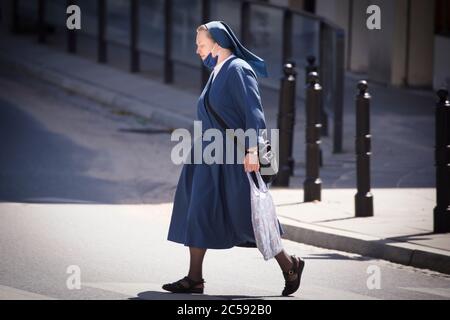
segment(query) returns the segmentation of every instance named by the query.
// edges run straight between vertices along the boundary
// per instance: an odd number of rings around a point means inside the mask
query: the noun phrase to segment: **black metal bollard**
[[[283,65],[284,76],[281,80],[281,85],[279,105],[279,111],[277,121],[278,122],[277,127],[280,129],[279,136],[280,141],[279,146],[279,171],[277,177],[272,184],[275,186],[289,186],[289,177],[293,174],[294,164],[294,160],[292,156],[295,115],[296,79],[295,62],[288,62]]]
[[[333,136],[333,153],[343,153],[343,120],[344,94],[345,70],[344,66],[345,56],[345,34],[343,30],[339,30],[336,34],[335,43],[335,62],[334,60],[335,69],[333,82],[334,90],[334,98],[333,105],[334,103]]]
[[[310,202],[316,200],[321,201],[321,180],[319,176],[320,139],[320,132],[321,128],[320,119],[320,106],[322,95],[322,88],[318,82],[318,76],[317,72],[311,72],[308,76],[308,82],[306,96],[306,178],[304,182],[304,202]]]
[[[364,217],[373,216],[373,197],[370,191],[370,164],[371,146],[370,123],[370,101],[371,97],[369,93],[367,92],[368,86],[366,81],[362,80],[357,85],[359,92],[356,97],[356,133],[355,146],[356,154],[357,176],[357,192],[355,196],[355,217]]]
[[[316,59],[314,56],[311,55],[307,57],[307,64],[305,70],[305,82],[307,85],[308,81],[308,75],[312,72],[317,72],[318,74],[318,67],[315,63]],[[322,125],[321,136],[328,136],[327,125],[328,122],[326,113],[325,112],[323,106],[323,99],[321,99],[320,107],[321,123]],[[319,161],[320,166],[322,167],[323,165],[323,157],[322,150],[320,150]]]
[[[434,227],[433,229],[435,233],[443,233],[450,232],[450,102],[448,96],[448,90],[442,89],[437,92],[439,99],[437,103],[436,114],[435,155],[436,177],[436,196],[437,204],[434,210]]]
[[[324,109],[324,104],[323,99],[321,99],[320,112],[322,128],[321,132],[321,136],[325,136],[328,137],[328,116]],[[318,67],[316,64],[316,58],[312,55],[307,57],[306,75],[305,80],[307,84],[307,75],[311,72],[318,72]]]

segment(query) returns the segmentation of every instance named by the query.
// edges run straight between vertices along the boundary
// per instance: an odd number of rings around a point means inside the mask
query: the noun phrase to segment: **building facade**
[[[346,34],[346,69],[354,72],[367,74],[370,80],[387,85],[404,86],[419,88],[431,88],[450,87],[450,1],[446,0],[318,0],[311,1],[302,0],[271,0],[271,2],[297,8],[309,10],[332,21],[342,27]],[[366,25],[367,19],[372,15],[366,11],[370,5],[377,5],[380,9],[381,29],[369,30]]]

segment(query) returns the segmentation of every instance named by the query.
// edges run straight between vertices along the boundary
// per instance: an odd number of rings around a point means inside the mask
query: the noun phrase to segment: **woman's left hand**
[[[244,166],[245,172],[250,172],[255,171],[255,172],[259,171],[260,166],[259,162],[258,155],[253,153],[247,153],[244,159]]]

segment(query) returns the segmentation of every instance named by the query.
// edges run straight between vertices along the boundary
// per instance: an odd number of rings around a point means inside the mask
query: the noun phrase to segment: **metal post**
[[[324,109],[324,102],[322,98],[321,100],[321,106],[320,106],[322,130],[321,131],[321,136],[328,136],[328,116],[325,110]],[[307,85],[307,75],[311,72],[318,72],[318,67],[316,64],[316,57],[311,55],[307,57],[307,61],[305,77],[305,82]],[[319,74],[319,78],[321,78],[320,73]]]
[[[173,9],[172,11],[173,4],[172,0],[165,0],[164,4],[165,18],[165,32],[164,36],[165,40],[164,53],[164,83],[168,84],[173,83],[173,72],[172,49],[172,41]]]
[[[71,29],[67,29],[67,48],[68,52],[72,53],[76,53],[77,51],[77,44],[76,29],[70,30]],[[74,0],[67,0],[66,4],[68,8],[70,5],[74,5],[76,1]]]
[[[289,62],[283,65],[284,76],[281,80],[281,84],[278,119],[279,137],[280,144],[279,147],[279,172],[272,184],[276,186],[289,186],[289,177],[293,174],[294,162],[292,155],[293,141],[295,118],[296,77],[295,64],[291,62]]]
[[[106,0],[97,0],[98,22],[98,35],[97,39],[98,51],[98,63],[107,63],[107,46],[106,35],[107,15]]]
[[[289,132],[289,139],[287,139],[288,153],[288,163],[290,171],[290,175],[293,176],[294,172],[295,161],[293,157],[293,146],[294,132],[296,104],[296,79],[297,73],[295,69],[296,65],[294,61],[291,61],[285,64],[285,68],[291,70],[284,70],[285,75],[289,75],[288,80],[285,84],[285,92],[280,92],[282,96],[279,98],[285,100],[282,102],[280,100],[280,106],[282,103],[288,106],[287,112],[288,110],[290,114],[290,123],[287,127]]]
[[[303,5],[303,10],[304,10],[311,13],[315,14],[316,2],[315,0],[304,0]]]
[[[319,25],[319,56],[320,64],[318,70],[319,75],[320,73],[320,82],[323,88],[322,99],[322,105],[327,108],[331,109],[329,103],[329,95],[331,84],[330,77],[332,66],[328,62],[327,58],[330,54],[331,51],[330,42],[327,37],[329,32],[327,26],[322,20]],[[305,82],[308,83],[308,73],[305,76]]]
[[[18,33],[20,28],[20,24],[19,7],[19,0],[12,0],[12,26],[11,31],[14,33]]]
[[[437,92],[439,99],[435,114],[436,119],[435,150],[436,182],[436,196],[437,204],[434,210],[434,227],[433,229],[435,233],[443,233],[450,232],[450,102],[448,96],[448,90],[442,89]]]
[[[139,53],[138,43],[139,33],[139,0],[132,0],[130,4],[130,62],[130,72],[139,72],[140,68]]]
[[[39,0],[38,3],[38,42],[41,43],[45,43],[46,41],[46,35],[45,16],[45,7],[46,3],[45,0]]]
[[[356,134],[355,145],[356,155],[357,177],[357,192],[355,196],[355,217],[364,217],[373,216],[373,197],[370,191],[370,166],[371,146],[370,123],[370,102],[371,96],[367,91],[368,87],[367,82],[363,80],[358,83],[357,87],[359,91],[358,95],[356,97]]]
[[[210,4],[210,0],[202,0],[202,23],[207,23],[210,19],[210,10],[211,12]],[[205,86],[209,78],[210,74],[209,70],[204,66],[202,64],[202,79],[201,88],[199,89],[203,90],[204,86]]]
[[[336,56],[334,77],[333,81],[334,93],[335,93],[333,97],[334,101],[334,110],[333,145],[333,153],[342,153],[343,137],[343,99],[344,83],[345,79],[344,74],[345,50],[345,38],[344,31],[340,30],[336,32]]]
[[[293,16],[292,11],[288,10],[290,9],[286,9],[284,10],[283,21],[283,38],[282,61],[284,62],[289,60],[292,59],[292,36],[293,20]]]
[[[251,13],[250,3],[245,1],[243,3],[242,1],[241,14],[241,18],[240,16],[241,24],[241,41],[243,45],[249,45],[250,41],[250,37]]]
[[[308,77],[306,76],[312,72],[318,72],[318,68],[316,64],[315,63],[316,58],[311,55],[307,57],[307,64],[305,70],[305,79],[306,85],[308,82]],[[320,108],[321,122],[323,125],[324,117],[325,119],[325,123],[327,123],[327,117],[323,109],[323,99],[321,99]],[[322,149],[320,149],[319,162],[319,164],[322,168],[323,164],[323,156]],[[324,136],[324,126],[322,125],[321,136]]]
[[[308,82],[306,96],[306,178],[304,182],[304,202],[309,202],[317,200],[321,201],[321,180],[319,176],[320,137],[321,124],[320,123],[320,103],[322,92],[322,88],[318,82],[319,78],[317,72],[311,72],[308,76]]]

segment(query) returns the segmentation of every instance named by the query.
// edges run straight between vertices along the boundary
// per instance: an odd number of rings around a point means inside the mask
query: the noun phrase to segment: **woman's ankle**
[[[203,279],[202,275],[194,274],[190,274],[190,273],[186,276],[193,281],[198,282],[202,281]]]

